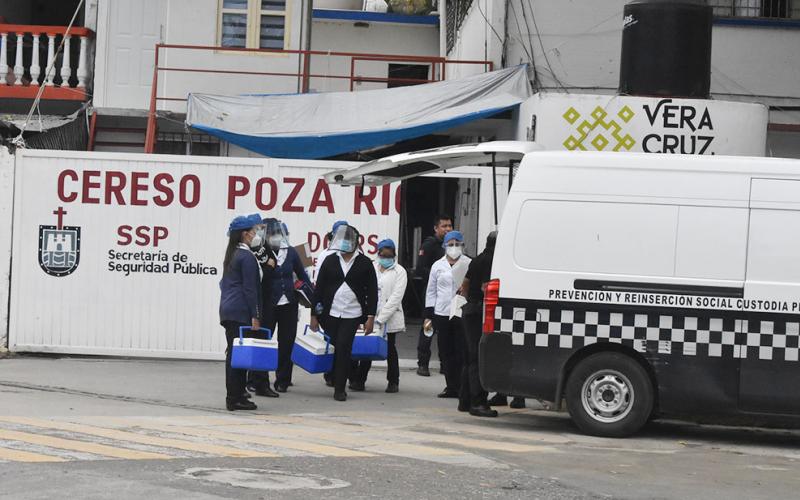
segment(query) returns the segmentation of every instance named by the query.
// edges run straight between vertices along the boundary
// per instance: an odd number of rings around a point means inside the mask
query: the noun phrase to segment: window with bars
[[[220,17],[219,42],[221,46],[226,47],[284,49],[286,45],[287,0],[220,0]]]
[[[446,41],[448,54],[452,50],[459,31],[472,3],[472,0],[446,0]]]
[[[785,19],[800,19],[800,0],[709,0],[709,3],[713,8],[714,15],[720,17],[739,17],[762,18]]]

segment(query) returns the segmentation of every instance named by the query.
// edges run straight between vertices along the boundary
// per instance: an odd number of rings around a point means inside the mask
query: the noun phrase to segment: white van
[[[519,165],[500,220],[491,280],[486,290],[484,332],[480,348],[481,380],[487,390],[550,401],[557,410],[564,399],[575,423],[585,432],[607,436],[629,436],[654,415],[800,415],[800,160],[768,158],[576,152],[538,152],[528,143],[487,143],[442,150],[385,158],[328,178],[333,182],[377,184],[439,169],[486,163],[488,158]]]
[[[786,159],[632,154],[543,152],[526,154],[515,179],[501,219],[486,306],[485,334],[480,349],[481,377],[486,389],[555,402],[558,408],[563,398],[575,423],[586,433],[620,437],[635,432],[654,414],[800,414],[800,161]]]

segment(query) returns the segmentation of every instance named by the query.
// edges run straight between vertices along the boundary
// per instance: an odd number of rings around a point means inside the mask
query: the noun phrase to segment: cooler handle
[[[251,326],[244,325],[239,328],[239,341],[240,339],[239,345],[243,344],[243,333],[246,331],[253,331]],[[271,340],[273,333],[270,329],[261,327],[259,331],[266,333],[267,340]]]
[[[320,328],[319,332],[323,337],[326,341],[326,348],[325,353],[329,355],[330,341],[330,337],[324,333],[324,331]],[[306,335],[311,325],[307,324],[306,324],[304,328],[303,336],[304,335]]]

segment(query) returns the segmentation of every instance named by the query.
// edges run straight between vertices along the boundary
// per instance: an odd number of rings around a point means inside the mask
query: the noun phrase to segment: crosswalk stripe
[[[415,456],[441,456],[462,455],[462,451],[450,449],[433,447],[408,443],[399,443],[384,439],[376,439],[372,436],[367,436],[360,433],[332,432],[327,432],[294,424],[265,425],[261,423],[253,424],[235,424],[226,426],[226,430],[242,430],[249,431],[251,436],[253,433],[274,435],[290,434],[308,438],[319,439],[327,442],[340,443],[358,449],[364,449],[382,454],[408,457]]]
[[[176,434],[180,434],[267,446],[296,450],[324,456],[345,457],[374,457],[375,455],[371,453],[326,445],[305,442],[288,438],[281,438],[249,435],[225,432],[207,428],[162,424],[151,420],[137,419],[135,424],[140,427]],[[112,417],[111,421],[119,420]]]
[[[63,462],[66,460],[60,457],[47,455],[9,448],[0,448],[0,460],[14,461],[19,462],[41,463],[44,462]]]
[[[67,422],[21,417],[0,417],[0,421],[5,422],[37,427],[53,429],[90,435],[116,440],[148,445],[203,453],[218,456],[248,458],[274,458],[280,456],[273,453],[239,449],[216,445],[141,434],[137,433]]]
[[[51,436],[34,434],[18,431],[4,429],[0,429],[0,439],[17,441],[60,449],[89,453],[108,457],[124,459],[168,459],[172,457],[158,453],[140,451],[114,447],[83,441],[74,440]]]
[[[447,422],[429,422],[420,425],[422,426],[441,431],[459,431],[467,433],[474,436],[484,436],[490,438],[495,438],[502,437],[511,439],[538,442],[546,442],[550,444],[566,444],[572,441],[570,438],[557,435],[549,435],[542,433],[534,433],[526,429],[516,430],[500,429],[490,425],[484,426],[445,421]]]

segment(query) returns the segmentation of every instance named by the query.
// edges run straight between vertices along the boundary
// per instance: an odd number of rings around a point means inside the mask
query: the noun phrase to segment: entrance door
[[[166,23],[168,2],[164,0],[116,0],[112,2],[100,2],[98,14],[98,42],[95,85],[95,102],[96,106],[135,109],[146,109],[149,105],[153,72],[155,44],[162,41],[162,30]]]
[[[751,186],[747,266],[745,286],[745,301],[765,301],[769,304],[761,307],[761,311],[778,309],[778,312],[761,312],[748,314],[747,319],[740,322],[741,367],[739,404],[742,410],[763,413],[800,413],[800,361],[798,357],[800,333],[800,225],[800,180],[752,179]]]

